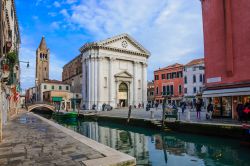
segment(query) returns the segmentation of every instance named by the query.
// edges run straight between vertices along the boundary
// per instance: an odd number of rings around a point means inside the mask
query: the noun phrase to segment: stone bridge
[[[27,107],[28,112],[32,111],[33,109],[40,108],[46,108],[52,111],[55,111],[55,106],[50,103],[39,102],[37,103],[31,103],[26,105]]]

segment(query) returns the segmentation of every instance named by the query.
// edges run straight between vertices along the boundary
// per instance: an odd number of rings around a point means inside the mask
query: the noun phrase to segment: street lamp
[[[25,62],[27,61],[20,61],[18,62],[26,63],[28,65],[25,67],[29,68],[29,61]]]

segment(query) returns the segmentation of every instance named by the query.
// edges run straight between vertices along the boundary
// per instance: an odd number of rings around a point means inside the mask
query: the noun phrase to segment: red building
[[[215,105],[215,109],[214,116],[230,117],[237,118],[237,114],[235,109],[239,101],[246,103],[250,98],[250,45],[250,0],[202,0],[203,27],[204,31],[205,65],[206,89],[203,94],[204,97],[211,97]]]
[[[155,98],[156,102],[161,103],[163,102],[164,96],[167,96],[168,98],[168,103],[173,102],[178,105],[183,96],[183,87],[184,83],[183,78],[183,65],[179,64],[176,63],[176,64],[168,66],[164,68],[161,68],[155,71],[154,72],[154,78]]]

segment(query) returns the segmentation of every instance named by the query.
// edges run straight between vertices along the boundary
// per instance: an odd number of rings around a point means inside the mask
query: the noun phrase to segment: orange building
[[[167,99],[168,103],[173,102],[178,105],[182,99],[183,95],[183,88],[184,84],[183,75],[183,67],[185,67],[181,64],[176,63],[176,64],[171,65],[164,68],[161,68],[155,71],[154,72],[154,78],[155,98],[156,102],[161,103],[163,102],[164,96],[167,96]]]

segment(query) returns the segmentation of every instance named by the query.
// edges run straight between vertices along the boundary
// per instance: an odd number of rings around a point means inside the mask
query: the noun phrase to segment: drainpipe
[[[2,29],[3,31],[2,22],[2,0],[0,0],[0,64],[1,62],[3,57],[3,36]],[[2,140],[2,124],[3,126],[2,117],[3,108],[2,105],[2,85],[1,81],[2,77],[1,79],[2,76],[0,74],[0,143]],[[1,64],[0,65],[1,67]]]

